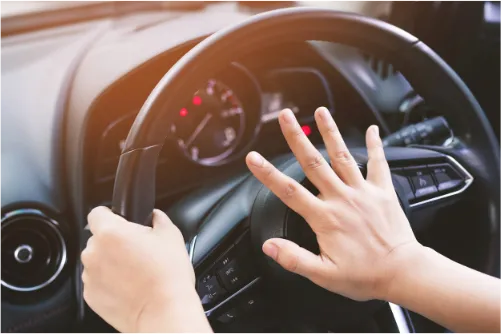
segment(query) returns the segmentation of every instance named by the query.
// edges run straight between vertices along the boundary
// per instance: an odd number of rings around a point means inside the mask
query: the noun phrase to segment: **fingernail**
[[[276,260],[278,253],[278,247],[274,244],[271,242],[266,242],[263,246],[263,252],[268,256],[275,260]]]
[[[284,111],[282,113],[282,117],[284,121],[288,124],[293,124],[294,122],[294,117],[293,112],[289,109],[284,109]]]
[[[248,155],[248,159],[251,164],[258,167],[262,167],[264,163],[264,160],[262,156],[256,152],[252,152]]]
[[[379,127],[377,125],[373,125],[372,128],[373,134],[379,137]]]
[[[322,121],[327,122],[330,120],[330,116],[329,111],[324,107],[320,107],[322,108],[317,109],[320,117]]]

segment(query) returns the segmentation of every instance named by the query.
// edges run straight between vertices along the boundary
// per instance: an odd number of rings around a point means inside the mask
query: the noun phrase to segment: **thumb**
[[[322,261],[320,257],[290,241],[285,239],[275,238],[267,240],[262,247],[264,253],[273,259],[285,269],[310,279],[314,276],[318,276],[322,269]]]

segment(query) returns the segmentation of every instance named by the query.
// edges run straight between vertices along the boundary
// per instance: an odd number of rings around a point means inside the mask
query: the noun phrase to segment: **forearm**
[[[432,320],[453,331],[462,332],[500,332],[500,280],[468,268],[449,259],[426,247],[420,247],[407,261],[406,269],[401,271],[394,278],[389,288],[387,296],[388,301],[395,303],[420,314]]]

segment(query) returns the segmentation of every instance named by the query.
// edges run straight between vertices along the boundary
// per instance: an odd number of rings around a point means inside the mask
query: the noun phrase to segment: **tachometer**
[[[176,118],[171,127],[171,132],[177,140],[178,145],[185,155],[194,162],[205,165],[217,165],[222,163],[237,147],[242,137],[245,127],[246,116],[241,102],[234,92],[222,82],[212,79],[205,86],[193,95],[192,100],[179,110]]]

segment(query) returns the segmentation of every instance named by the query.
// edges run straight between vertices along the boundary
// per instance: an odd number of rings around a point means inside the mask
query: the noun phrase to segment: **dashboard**
[[[4,254],[30,255],[28,248],[4,250],[4,238],[23,238],[27,235],[48,254],[54,254],[46,268],[43,261],[39,263],[43,275],[22,283],[24,291],[9,288],[2,280],[2,331],[69,331],[77,320],[76,261],[82,245],[82,234],[88,212],[97,205],[110,205],[118,161],[125,139],[138,112],[159,80],[191,48],[215,31],[250,17],[254,12],[241,10],[231,4],[214,4],[203,10],[143,12],[76,23],[2,38],[2,263]],[[332,112],[348,147],[364,146],[366,128],[372,124],[378,124],[383,135],[388,135],[406,125],[441,113],[425,107],[405,79],[391,65],[355,49],[309,41],[290,44],[277,43],[274,47],[237,59],[192,92],[181,108],[170,111],[175,117],[171,123],[162,125],[169,130],[158,162],[156,179],[157,207],[166,211],[185,195],[247,172],[243,157],[253,149],[270,159],[291,152],[280,132],[277,117],[280,109],[289,108],[296,114],[304,132],[315,145],[322,145],[321,137],[313,119],[315,108],[325,106]],[[416,107],[411,116],[404,116],[402,105]],[[102,332],[108,328],[92,329]],[[34,231],[23,234],[28,228]]]

